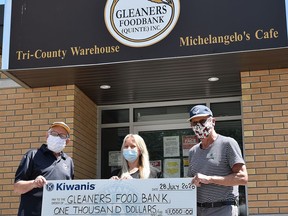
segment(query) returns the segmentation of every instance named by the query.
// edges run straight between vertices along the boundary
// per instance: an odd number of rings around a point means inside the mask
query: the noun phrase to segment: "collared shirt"
[[[48,149],[46,144],[44,144],[38,149],[32,149],[27,152],[23,157],[17,170],[15,176],[15,182],[22,180],[34,180],[37,176],[42,175],[47,180],[70,180],[74,178],[74,166],[72,158],[66,154],[62,152],[60,156],[56,158],[53,153]],[[26,193],[21,195],[21,198],[18,215],[24,216],[29,215],[41,215],[43,188],[35,188],[30,191]]]

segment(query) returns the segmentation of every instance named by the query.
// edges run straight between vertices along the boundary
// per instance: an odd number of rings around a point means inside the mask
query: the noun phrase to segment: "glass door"
[[[164,177],[171,178],[186,177],[187,173],[188,161],[188,152],[191,147],[198,142],[198,141],[194,133],[190,128],[186,128],[181,125],[156,125],[152,126],[140,126],[135,128],[135,133],[138,133],[144,139],[148,149],[150,158],[151,164],[156,167],[162,171]]]

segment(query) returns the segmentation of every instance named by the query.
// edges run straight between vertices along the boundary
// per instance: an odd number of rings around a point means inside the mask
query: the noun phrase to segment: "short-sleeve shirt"
[[[17,170],[15,176],[15,182],[22,180],[34,180],[37,176],[42,175],[47,180],[70,180],[74,178],[74,166],[73,159],[63,152],[59,158],[56,158],[53,153],[53,152],[48,149],[46,144],[44,144],[38,149],[32,149],[27,152],[23,157]],[[19,208],[18,215],[24,216],[41,215],[42,202],[43,188],[35,188],[26,193],[21,195],[21,199]]]
[[[199,173],[210,176],[226,176],[232,173],[232,169],[233,165],[240,163],[241,164],[245,164],[240,148],[236,140],[230,137],[226,137],[219,134],[217,138],[207,149],[203,149],[200,147],[200,143],[192,147],[189,152],[189,167],[187,176],[192,177]],[[203,203],[206,202],[228,201],[235,200],[239,195],[238,186],[224,186],[213,184],[203,184],[197,188],[197,202]]]

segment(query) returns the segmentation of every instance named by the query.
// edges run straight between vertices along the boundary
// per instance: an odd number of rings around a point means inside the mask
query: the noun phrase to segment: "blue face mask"
[[[135,149],[123,149],[123,155],[126,160],[130,162],[134,162],[138,157],[138,153],[137,148],[133,148]]]

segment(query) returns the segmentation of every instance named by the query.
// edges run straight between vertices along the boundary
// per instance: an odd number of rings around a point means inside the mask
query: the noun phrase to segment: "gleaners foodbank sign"
[[[105,22],[109,31],[116,40],[125,45],[133,47],[142,47],[154,44],[166,37],[173,29],[177,22],[180,11],[180,4],[179,0],[107,0],[105,11]]]
[[[214,1],[182,0],[180,6],[180,0],[81,0],[81,7],[78,0],[51,0],[47,1],[31,0],[25,0],[25,5],[22,1],[8,0],[10,7],[5,7],[5,13],[11,11],[11,24],[5,15],[4,27],[11,26],[9,33],[9,41],[4,41],[4,45],[2,52],[4,69],[10,69],[45,68],[63,66],[93,65],[97,64],[190,56],[280,48],[287,47],[287,32],[285,0],[243,0],[239,1],[223,0]]]

